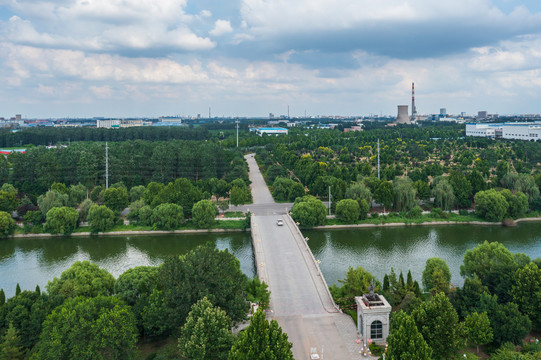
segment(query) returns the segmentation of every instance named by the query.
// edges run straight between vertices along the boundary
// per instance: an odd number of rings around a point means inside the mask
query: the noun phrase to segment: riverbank
[[[502,222],[474,221],[446,220],[420,221],[404,222],[395,222],[391,221],[386,223],[384,219],[380,219],[384,222],[378,223],[345,224],[332,224],[317,226],[310,229],[316,230],[337,229],[362,228],[387,227],[423,226],[442,225],[467,225],[490,226],[507,226]],[[521,218],[514,220],[515,223],[526,222],[532,222],[541,221],[541,217],[534,217],[530,218]]]

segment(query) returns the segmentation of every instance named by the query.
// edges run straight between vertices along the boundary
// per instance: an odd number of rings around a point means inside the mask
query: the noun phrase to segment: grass
[[[235,212],[229,211],[222,214],[225,216],[223,217],[228,218],[242,218],[246,215],[241,211],[237,211]]]
[[[378,224],[397,223],[414,224],[427,223],[439,221],[448,221],[468,223],[474,221],[481,221],[485,222],[487,221],[479,217],[474,214],[462,215],[451,213],[444,217],[438,217],[431,214],[422,215],[421,217],[411,219],[396,213],[391,213],[391,214],[374,218],[370,217],[364,220],[358,220],[352,224],[373,224],[380,225]],[[339,219],[326,219],[325,225],[351,225],[351,223],[346,223]]]

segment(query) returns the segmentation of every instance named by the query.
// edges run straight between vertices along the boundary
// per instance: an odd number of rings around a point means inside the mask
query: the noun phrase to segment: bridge
[[[361,359],[360,347],[355,341],[357,337],[356,327],[351,317],[340,312],[333,300],[325,280],[313,255],[299,229],[289,215],[287,209],[291,204],[275,203],[264,181],[253,155],[249,154],[245,157],[248,163],[254,204],[245,206],[252,214],[251,223],[253,244],[258,277],[269,285],[271,295],[269,316],[278,322],[293,344],[293,353],[296,360],[309,359],[311,349],[316,348],[321,358],[327,360]],[[283,219],[284,226],[277,226],[277,219]]]

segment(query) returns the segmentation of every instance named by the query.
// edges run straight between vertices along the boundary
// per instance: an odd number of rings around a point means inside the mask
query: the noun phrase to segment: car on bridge
[[[284,224],[282,219],[278,219],[277,221],[277,225],[279,226],[283,226],[283,224]]]

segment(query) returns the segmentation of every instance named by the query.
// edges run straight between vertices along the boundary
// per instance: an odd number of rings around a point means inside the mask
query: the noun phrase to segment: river
[[[465,252],[486,240],[502,242],[512,253],[522,252],[533,258],[541,257],[541,222],[520,224],[516,227],[461,225],[419,226],[333,230],[320,230],[302,231],[309,239],[308,243],[316,259],[321,261],[320,266],[328,284],[337,284],[339,279],[345,278],[348,267],[362,266],[380,280],[393,266],[397,273],[411,271],[414,279],[420,280],[427,258],[440,257],[446,261],[452,273],[452,283],[460,287],[464,282],[459,273]],[[254,276],[254,260],[249,233],[228,233],[224,234],[206,234],[143,236],[118,236],[79,238],[9,239],[0,241],[0,288],[4,289],[7,297],[13,296],[17,282],[25,290],[33,290],[37,284],[44,290],[48,281],[58,276],[75,261],[89,260],[108,270],[115,278],[129,268],[142,265],[160,265],[168,256],[181,255],[206,242],[212,242],[219,250],[228,249],[240,260],[241,270],[250,277]]]

